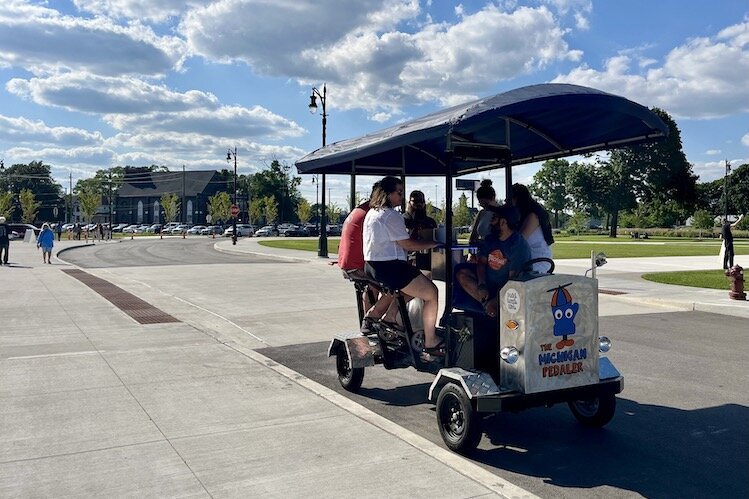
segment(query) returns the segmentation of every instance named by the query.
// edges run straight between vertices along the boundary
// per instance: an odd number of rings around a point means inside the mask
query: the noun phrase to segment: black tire
[[[452,382],[445,385],[441,390],[437,400],[436,411],[439,430],[444,442],[449,449],[461,454],[469,453],[477,447],[482,437],[482,419],[476,412],[463,388]]]
[[[336,356],[336,365],[339,382],[344,389],[351,392],[357,392],[362,385],[364,374],[364,368],[351,368],[346,350],[344,346],[341,346],[338,350]]]
[[[614,416],[616,408],[616,398],[613,394],[586,400],[580,400],[567,402],[571,411],[577,420],[585,426],[598,428],[604,426],[611,421]]]

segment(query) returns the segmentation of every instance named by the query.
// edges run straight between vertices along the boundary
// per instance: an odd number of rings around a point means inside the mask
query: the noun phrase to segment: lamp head
[[[316,97],[313,92],[310,97],[310,102],[308,107],[311,114],[315,114],[317,110]]]
[[[226,158],[227,162],[231,161],[231,151],[230,149],[227,153],[227,157]]]
[[[595,256],[595,261],[596,267],[600,267],[606,264],[607,262],[607,258],[605,254],[606,253],[600,252]]]

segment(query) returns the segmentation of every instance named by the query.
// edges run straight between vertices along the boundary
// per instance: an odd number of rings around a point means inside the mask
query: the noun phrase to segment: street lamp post
[[[237,146],[233,150],[229,148],[226,159],[229,163],[233,157],[234,163],[234,183],[233,206],[237,206]],[[236,246],[237,238],[237,229],[236,225],[237,217],[236,215],[232,214],[232,244]]]
[[[322,177],[322,203],[320,220],[320,224],[318,254],[319,257],[328,257],[327,238],[326,211],[326,176],[323,172]],[[309,109],[312,114],[316,113],[318,108],[316,100],[319,96],[322,107],[322,146],[325,147],[326,143],[326,127],[327,123],[326,100],[326,86],[324,83],[322,94],[317,88],[313,87],[310,99]]]

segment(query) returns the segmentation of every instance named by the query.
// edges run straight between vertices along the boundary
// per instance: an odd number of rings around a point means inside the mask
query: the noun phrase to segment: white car
[[[237,224],[237,237],[251,237],[254,233],[254,227],[249,224]],[[226,228],[223,234],[224,237],[231,237],[233,234],[233,226],[228,226],[230,227]]]
[[[187,234],[201,234],[201,231],[207,227],[203,225],[196,225],[187,230]]]

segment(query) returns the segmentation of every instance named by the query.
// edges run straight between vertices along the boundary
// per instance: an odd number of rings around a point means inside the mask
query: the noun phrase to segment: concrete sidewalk
[[[730,299],[728,295],[729,284],[726,279],[726,290],[705,289],[661,284],[645,280],[640,277],[642,273],[708,269],[718,268],[719,264],[717,256],[638,258],[628,258],[610,259],[606,265],[596,270],[600,288],[607,297],[615,301],[684,310],[693,310],[745,317],[749,317],[749,301],[739,301]],[[259,238],[242,238],[234,246],[230,240],[217,240],[215,247],[218,251],[239,254],[245,253],[270,256],[319,264],[331,264],[337,260],[337,255],[331,253],[328,259],[320,258],[313,252],[273,248],[261,245]],[[557,260],[555,273],[583,275],[591,265],[590,259]],[[749,256],[738,255],[735,263],[749,269]]]
[[[184,322],[142,325],[136,322],[92,290],[60,270],[73,268],[54,256],[52,265],[43,264],[40,251],[33,244],[13,241],[10,250],[11,266],[0,266],[0,422],[0,497],[165,497],[184,496],[207,497],[485,497],[532,497],[525,491],[470,462],[439,447],[236,342],[227,341]],[[75,240],[56,243],[54,254],[81,243]]]

